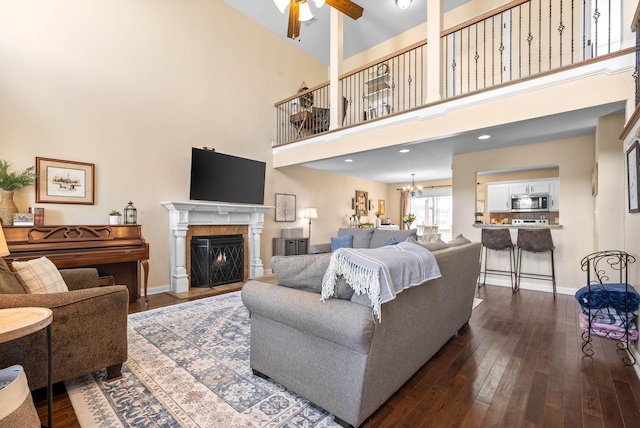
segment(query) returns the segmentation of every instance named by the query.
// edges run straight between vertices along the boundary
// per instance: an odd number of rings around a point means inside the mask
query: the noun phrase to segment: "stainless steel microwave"
[[[532,212],[549,211],[549,194],[530,194],[528,195],[511,195],[511,212]]]

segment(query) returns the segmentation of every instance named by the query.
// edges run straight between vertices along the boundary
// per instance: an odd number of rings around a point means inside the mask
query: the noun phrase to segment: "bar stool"
[[[517,281],[514,281],[515,272],[514,269],[515,259],[514,246],[510,234],[509,229],[505,228],[483,228],[481,231],[481,239],[480,268],[484,258],[484,269],[481,273],[483,276],[482,284],[480,284],[480,274],[478,278],[478,289],[485,285],[487,272],[491,274],[501,275],[510,277],[512,289],[514,293],[518,290],[517,285]],[[494,250],[498,251],[505,250],[509,250],[509,257],[510,267],[509,271],[491,268],[487,268],[488,261],[487,250]]]
[[[541,280],[547,280],[552,281],[554,300],[556,296],[556,288],[554,258],[554,246],[550,229],[546,228],[538,228],[534,229],[518,229],[517,244],[516,283],[516,287],[519,289],[521,277]],[[540,253],[549,251],[551,256],[551,275],[545,274],[522,272],[522,263],[521,259],[523,251],[535,253]]]

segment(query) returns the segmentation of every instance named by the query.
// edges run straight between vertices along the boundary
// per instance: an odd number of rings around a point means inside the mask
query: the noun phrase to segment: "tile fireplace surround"
[[[249,278],[260,276],[264,274],[264,268],[260,254],[261,233],[264,225],[264,213],[274,206],[214,203],[191,201],[188,202],[163,202],[162,204],[169,212],[170,232],[170,291],[175,292],[184,292],[189,290],[189,281],[186,266],[186,240],[188,227],[196,225],[248,225]]]

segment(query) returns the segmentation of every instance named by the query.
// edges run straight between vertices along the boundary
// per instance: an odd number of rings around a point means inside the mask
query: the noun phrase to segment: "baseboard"
[[[169,284],[160,286],[155,286],[153,287],[148,289],[148,294],[151,295],[158,294],[171,291],[170,286]]]
[[[553,292],[553,288],[551,283],[547,284],[539,284],[525,281],[521,281],[520,288],[523,289],[535,291],[539,291],[551,293]],[[511,282],[505,279],[498,279],[488,276],[486,283],[492,285],[507,287],[511,288]],[[558,294],[571,295],[573,296],[577,290],[572,288],[560,287],[556,286],[556,291]]]

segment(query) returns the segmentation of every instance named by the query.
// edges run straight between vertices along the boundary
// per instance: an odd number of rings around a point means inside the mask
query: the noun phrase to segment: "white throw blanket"
[[[370,249],[362,249],[342,248],[333,252],[329,266],[323,278],[322,291],[322,300],[332,297],[335,293],[338,277],[343,275],[347,283],[359,294],[366,293],[372,302],[373,312],[377,319],[381,322],[381,304],[394,299],[398,293],[407,288],[418,285],[424,282],[441,276],[435,257],[430,251],[419,245],[407,242],[402,242],[395,245],[388,245],[380,248]]]

